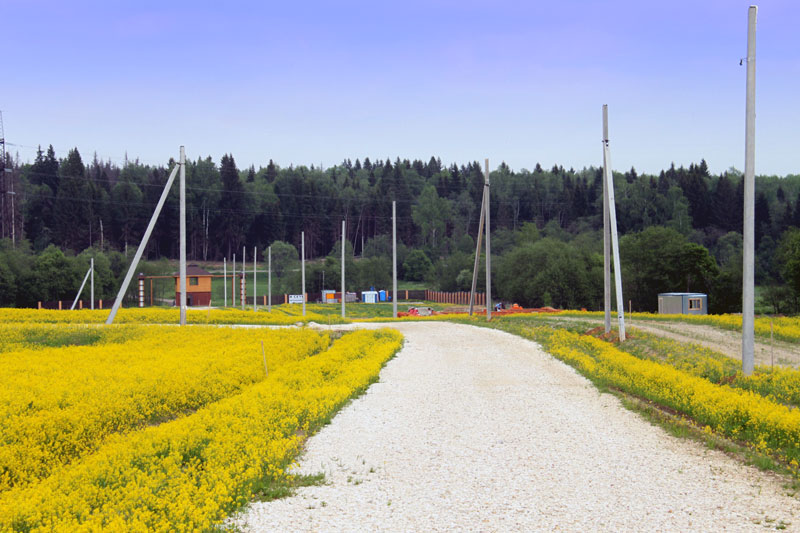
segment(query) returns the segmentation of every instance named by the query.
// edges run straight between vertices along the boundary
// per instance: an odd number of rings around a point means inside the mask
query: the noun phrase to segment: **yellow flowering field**
[[[129,434],[115,436],[95,453],[75,464],[60,468],[41,483],[8,491],[0,497],[0,527],[33,530],[73,530],[77,528],[128,531],[176,531],[205,530],[217,523],[230,511],[248,500],[255,482],[281,477],[301,443],[300,435],[323,424],[335,409],[375,380],[382,365],[400,346],[399,334],[386,331],[348,333],[323,353],[281,365],[266,379],[236,395],[208,406],[187,417]]]
[[[635,357],[602,340],[568,331],[544,326],[522,330],[522,334],[541,343],[549,353],[573,366],[591,379],[670,408],[719,433],[746,443],[761,452],[769,454],[785,462],[796,471],[800,457],[800,412],[768,397],[749,391],[713,383],[703,378],[678,369],[669,364]]]
[[[329,336],[305,329],[269,330],[248,328],[190,327],[126,325],[106,327],[20,324],[16,327],[27,338],[54,338],[56,329],[70,341],[79,340],[81,333],[100,337],[95,344],[55,348],[23,347],[0,355],[0,417],[4,422],[0,428],[0,491],[32,482],[47,476],[55,468],[96,449],[108,435],[159,422],[231,395],[265,378],[261,341],[265,341],[265,350],[269,368],[276,368],[287,362],[306,358],[325,349],[329,343]],[[12,327],[4,325],[1,334]]]
[[[387,330],[346,333],[327,348],[315,353],[309,346],[327,345],[327,336],[303,330],[273,331],[220,328],[173,328],[176,332],[199,330],[212,334],[208,341],[197,344],[198,351],[213,354],[204,360],[176,348],[165,338],[160,338],[161,348],[150,349],[161,357],[145,355],[145,340],[139,340],[140,354],[162,373],[154,382],[168,380],[165,364],[176,374],[183,374],[192,366],[203,367],[199,381],[214,381],[232,359],[241,357],[243,368],[250,364],[250,351],[261,374],[251,384],[175,419],[125,432],[112,432],[99,447],[68,463],[53,465],[48,475],[0,491],[0,529],[22,531],[194,531],[211,529],[249,499],[257,484],[287,477],[286,469],[298,452],[303,436],[327,421],[336,410],[375,381],[383,364],[401,347],[400,333]],[[274,350],[268,352],[269,376],[264,379],[260,349],[251,351],[250,343],[263,337],[271,343],[282,341],[287,357]],[[212,343],[214,329],[228,335],[228,347]],[[56,379],[99,393],[97,382],[84,386],[65,377]],[[137,364],[134,356],[122,354],[119,367]],[[35,376],[55,378],[54,366],[44,363],[48,370]],[[55,435],[66,426],[55,426],[50,434]],[[49,350],[40,350],[27,355],[44,354]],[[293,342],[306,348],[294,349]],[[267,335],[288,335],[283,339]],[[66,355],[70,364],[76,358]],[[17,354],[9,351],[1,357]]]
[[[335,314],[324,315],[307,308],[306,316],[302,317],[302,306],[298,304],[274,307],[271,313],[260,307],[257,311],[228,308],[204,310],[194,309],[187,309],[187,324],[239,324],[262,325],[292,325],[298,322],[345,323],[350,322]],[[99,310],[84,309],[71,311],[62,310],[14,309],[2,308],[0,312],[0,323],[32,322],[41,323],[104,324],[110,313],[109,309]],[[115,324],[135,323],[140,324],[178,324],[180,315],[178,308],[149,307],[147,308],[121,308],[115,318]]]
[[[707,347],[697,344],[679,342],[668,338],[660,337],[632,328],[633,338],[617,346],[621,350],[641,358],[665,362],[678,369],[718,384],[724,383],[731,387],[753,391],[766,398],[795,407],[800,407],[800,371],[784,367],[756,366],[754,374],[747,376],[741,373],[741,361],[726,356]]]

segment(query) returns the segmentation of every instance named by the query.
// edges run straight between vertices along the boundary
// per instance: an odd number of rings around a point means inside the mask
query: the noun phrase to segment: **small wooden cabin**
[[[211,285],[212,274],[195,265],[187,265],[187,306],[209,306],[211,301]],[[180,296],[180,273],[174,273],[175,281],[176,302],[179,306]]]

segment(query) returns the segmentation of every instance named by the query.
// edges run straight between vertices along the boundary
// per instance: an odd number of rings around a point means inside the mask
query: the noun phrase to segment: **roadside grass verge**
[[[645,332],[632,326],[629,330],[629,335],[624,343],[615,343],[615,347],[638,358],[663,363],[692,375],[706,379],[713,383],[754,392],[764,397],[791,407],[800,407],[800,371],[790,368],[759,365],[752,376],[744,376],[741,371],[741,362],[700,344],[682,342]],[[499,328],[516,333],[518,328],[531,328],[545,326],[560,328],[578,334],[586,334],[589,324],[580,322],[560,321],[554,316],[516,316],[504,317],[502,321],[495,322]]]

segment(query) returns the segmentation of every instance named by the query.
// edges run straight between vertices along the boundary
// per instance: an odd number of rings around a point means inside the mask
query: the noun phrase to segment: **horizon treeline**
[[[398,239],[407,250],[422,250],[431,261],[433,274],[446,271],[448,257],[473,249],[484,183],[482,165],[477,162],[443,164],[441,159],[349,159],[329,168],[298,166],[280,167],[271,161],[264,167],[238,169],[233,154],[224,154],[218,162],[209,157],[186,162],[188,260],[203,261],[229,259],[244,246],[261,249],[279,240],[300,247],[300,232],[304,231],[307,258],[327,257],[341,237],[341,220],[346,220],[346,236],[356,256],[362,256],[370,241],[391,233],[393,199],[397,201]],[[39,150],[33,163],[14,166],[6,179],[14,180],[15,202],[14,222],[17,240],[25,240],[34,254],[54,245],[73,256],[88,248],[123,252],[138,245],[174,162],[153,167],[130,160],[121,166],[94,158],[86,164],[76,148],[59,160],[52,146]],[[721,269],[741,247],[743,184],[741,173],[734,169],[712,176],[704,159],[687,167],[672,165],[657,174],[638,174],[635,169],[614,174],[619,235],[632,237],[651,227],[667,228],[690,243],[705,247]],[[602,168],[591,167],[578,170],[557,166],[513,171],[503,162],[490,173],[492,230],[497,235],[493,253],[504,254],[520,243],[517,236],[536,227],[536,239],[548,237],[561,242],[580,242],[593,253],[602,248]],[[790,227],[800,227],[800,175],[756,177],[756,220],[757,284],[781,283],[780,263],[774,260],[781,238]],[[147,260],[178,256],[178,184],[173,185],[145,253]],[[6,202],[2,219],[4,237],[10,236],[10,211]],[[436,285],[446,289],[451,284],[440,278]]]

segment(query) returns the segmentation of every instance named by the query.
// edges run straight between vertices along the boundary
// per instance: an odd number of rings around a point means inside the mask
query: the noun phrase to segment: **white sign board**
[[[302,304],[304,301],[304,297],[301,293],[296,295],[289,295],[288,298],[290,304]]]

